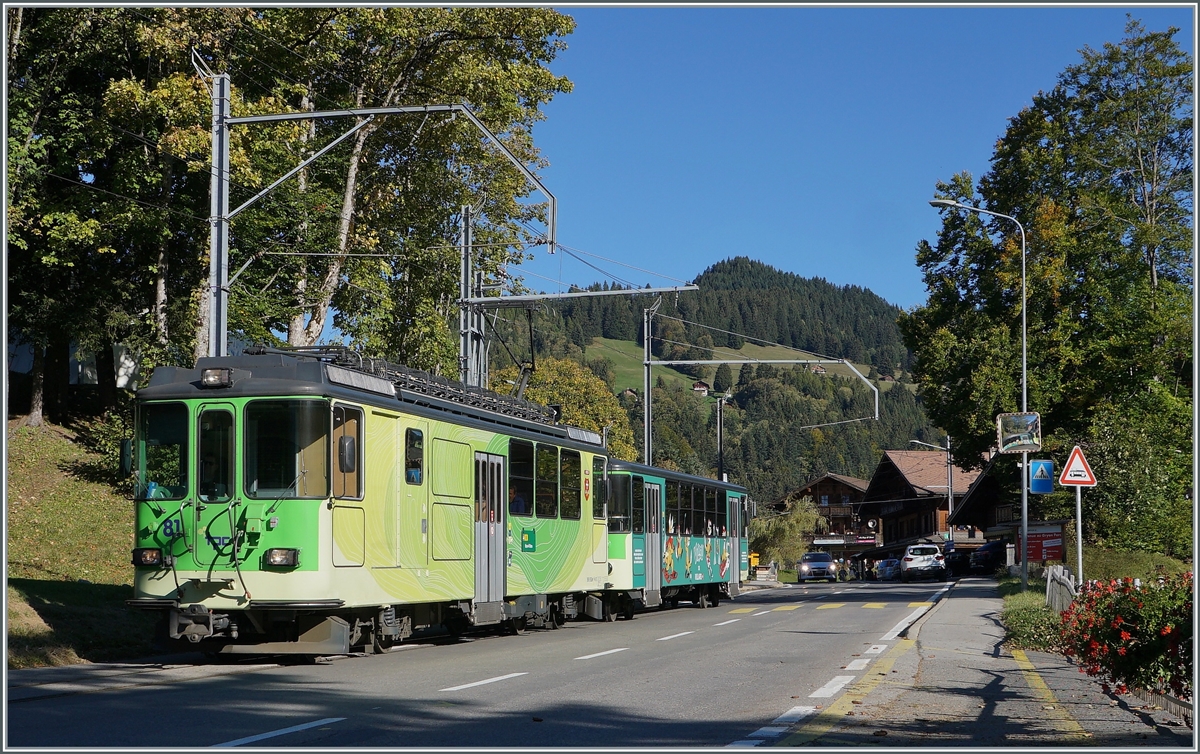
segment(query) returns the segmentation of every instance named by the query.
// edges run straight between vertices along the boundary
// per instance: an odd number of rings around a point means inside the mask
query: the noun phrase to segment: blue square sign
[[[1054,472],[1052,460],[1030,460],[1030,481],[1029,492],[1039,494],[1053,493]]]

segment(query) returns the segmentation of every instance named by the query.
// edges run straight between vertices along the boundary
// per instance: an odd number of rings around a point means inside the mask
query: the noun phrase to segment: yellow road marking
[[[800,746],[810,743],[845,721],[847,713],[853,709],[856,701],[861,703],[864,697],[877,686],[890,672],[896,660],[915,645],[915,640],[900,639],[895,647],[875,663],[866,676],[853,685],[843,696],[820,712],[794,733],[776,743],[777,746]]]
[[[934,603],[926,601],[924,602],[910,602],[908,607],[928,607],[933,605]]]
[[[1022,673],[1027,683],[1039,700],[1043,702],[1043,716],[1050,718],[1061,724],[1061,729],[1069,739],[1084,739],[1092,737],[1082,727],[1062,706],[1058,701],[1052,691],[1037,672],[1035,666],[1029,660],[1024,651],[1014,649],[1011,653]]]
[[[834,603],[830,604],[824,604],[817,607],[818,610],[823,609],[831,609],[843,607],[847,603]]]
[[[749,613],[754,612],[758,608],[739,608],[728,611],[732,614],[741,613]]]
[[[780,606],[773,609],[775,611],[787,611],[799,609],[800,605],[787,605],[785,606]]]
[[[885,608],[887,603],[864,603],[862,607],[865,608]]]

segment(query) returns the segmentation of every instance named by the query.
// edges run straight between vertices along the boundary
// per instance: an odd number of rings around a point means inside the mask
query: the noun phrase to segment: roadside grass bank
[[[124,600],[133,596],[129,555],[132,544],[132,502],[113,488],[113,471],[105,458],[84,448],[76,431],[48,423],[37,429],[9,421],[7,443],[7,570],[6,611],[8,627],[7,665],[9,669],[128,659],[152,653],[154,618],[126,608]]]

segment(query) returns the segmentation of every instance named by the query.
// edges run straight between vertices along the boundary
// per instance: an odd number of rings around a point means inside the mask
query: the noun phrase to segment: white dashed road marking
[[[628,648],[619,648],[574,658],[577,660],[585,660],[616,653],[630,649]]]
[[[470,683],[448,688],[441,689],[441,691],[456,691],[497,682],[520,676],[527,674],[526,672],[518,672]]]
[[[811,697],[830,697],[839,692],[846,684],[855,679],[855,676],[849,675],[844,676],[837,676],[821,688],[809,695]]]
[[[660,638],[656,641],[665,641],[677,638],[688,635],[694,633],[693,631],[688,631]]]
[[[234,747],[300,731],[309,729],[323,725],[337,722],[347,719],[340,717],[335,718],[327,718],[270,732],[234,740],[213,745],[216,747]]]
[[[796,706],[773,721],[775,724],[792,724],[816,713],[816,706]]]
[[[846,667],[847,670],[864,670],[871,661],[871,658],[862,658],[851,661]]]
[[[735,618],[713,625],[716,627],[728,625],[738,621],[741,619]]]
[[[767,610],[769,611],[763,611],[755,613],[754,613],[752,617],[755,617],[768,614],[768,613],[772,611]]]

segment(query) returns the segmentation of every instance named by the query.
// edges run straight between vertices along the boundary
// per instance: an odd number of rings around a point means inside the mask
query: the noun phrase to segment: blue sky
[[[1006,7],[557,7],[575,18],[578,27],[551,68],[574,81],[574,92],[554,99],[533,136],[550,165],[540,176],[559,201],[558,241],[575,249],[687,281],[717,261],[742,254],[798,275],[867,288],[905,309],[923,303],[926,294],[913,255],[918,240],[936,236],[939,214],[928,205],[936,183],[964,170],[981,177],[1008,120],[1080,58],[1078,50],[1121,40],[1128,12],[1151,30],[1180,26],[1176,41],[1194,54],[1194,9],[1190,6]],[[521,270],[583,285],[602,277],[563,254],[551,258],[542,248]],[[674,282],[591,259],[638,285],[666,286]],[[525,282],[537,291],[559,288],[532,274]]]

